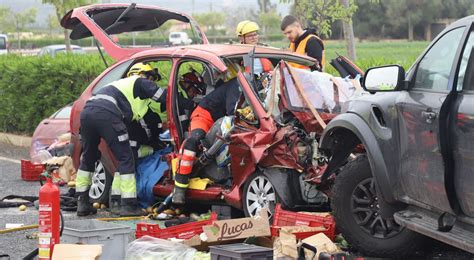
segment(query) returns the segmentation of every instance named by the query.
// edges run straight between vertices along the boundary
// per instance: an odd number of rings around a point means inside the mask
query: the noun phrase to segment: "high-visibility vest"
[[[131,76],[111,83],[110,85],[114,86],[116,88],[125,96],[131,107],[132,113],[132,120],[138,121],[145,115],[148,110],[148,106],[151,100],[152,99],[146,99],[134,98],[133,91],[134,93],[134,85],[136,81],[140,76]]]
[[[260,61],[262,65],[263,71],[264,72],[271,72],[273,69],[273,65],[269,59],[265,58],[259,58]],[[251,69],[248,67],[246,67],[245,70],[247,73],[251,73]]]
[[[300,42],[297,48],[295,48],[295,44],[294,43],[290,43],[290,50],[296,53],[304,55],[307,55],[305,50],[307,45],[308,40],[313,37],[314,37],[319,41],[322,46],[324,46],[322,40],[317,36],[313,34],[309,34],[301,41]],[[292,67],[305,69],[309,69],[309,67],[302,65],[294,63],[289,63]],[[322,55],[322,60],[320,61],[321,69],[323,69],[325,65],[325,52],[323,48]]]
[[[164,108],[162,109],[161,103],[151,100],[150,104],[149,105],[150,109],[155,113],[158,114],[162,122],[166,122],[167,121],[167,117],[166,108]],[[188,97],[188,95],[186,91],[180,87],[178,87],[178,91],[183,97],[187,99]]]

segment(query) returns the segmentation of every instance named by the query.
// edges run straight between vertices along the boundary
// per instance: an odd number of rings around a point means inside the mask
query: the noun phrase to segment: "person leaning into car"
[[[209,94],[204,97],[193,112],[191,116],[190,128],[190,136],[184,141],[182,146],[178,155],[178,161],[172,200],[173,204],[185,204],[185,194],[189,185],[189,177],[192,172],[193,164],[196,158],[196,154],[201,140],[205,138],[206,134],[217,120],[222,117],[234,114],[235,106],[240,96],[239,82],[237,76],[217,87]]]
[[[163,133],[163,129],[166,128],[167,121],[166,106],[166,101],[160,102],[160,103],[152,101],[149,105],[149,109],[143,118],[138,121],[133,121],[128,127],[130,141],[135,161],[139,158],[142,158],[151,154],[156,150],[163,149],[165,146],[158,136]],[[181,127],[187,131],[190,122],[189,118],[196,105],[193,99],[198,95],[205,96],[206,89],[206,85],[202,76],[198,72],[192,69],[190,71],[180,76],[178,82],[178,96],[177,94],[179,113],[179,120]],[[165,89],[163,95],[167,96],[167,89]]]
[[[317,63],[309,68],[312,70],[322,71],[324,67],[325,63],[324,44],[322,40],[317,36],[315,29],[307,28],[308,29],[303,29],[300,21],[295,17],[291,15],[286,15],[283,19],[281,23],[281,29],[283,33],[288,39],[290,43],[289,49],[293,52],[300,54],[309,56],[317,60]],[[294,63],[290,63],[291,66],[299,68],[308,68],[308,67]]]
[[[147,64],[140,63],[133,66],[125,78],[113,82],[102,88],[86,102],[85,106],[80,115],[80,133],[83,152],[76,180],[76,191],[78,195],[78,201],[77,216],[83,216],[96,213],[89,199],[89,191],[91,183],[91,178],[95,168],[95,164],[100,158],[98,147],[102,137],[119,163],[112,185],[113,195],[121,197],[120,216],[126,216],[143,215],[142,211],[138,204],[136,187],[135,166],[128,135],[127,126],[130,122],[141,119],[147,111],[150,100],[161,102],[165,99],[164,90],[155,85],[157,71]]]

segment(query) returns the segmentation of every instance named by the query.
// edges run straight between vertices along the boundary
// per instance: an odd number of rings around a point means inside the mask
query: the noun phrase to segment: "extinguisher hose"
[[[22,259],[25,260],[31,260],[35,258],[38,254],[40,249],[36,248],[26,256]],[[61,222],[60,231],[60,235],[61,237],[64,229],[64,219],[61,209],[60,212],[60,218]]]

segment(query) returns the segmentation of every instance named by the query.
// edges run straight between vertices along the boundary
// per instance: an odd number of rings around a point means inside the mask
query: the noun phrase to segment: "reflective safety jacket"
[[[325,67],[325,60],[324,45],[322,40],[311,30],[307,30],[304,34],[299,37],[295,43],[290,43],[290,50],[294,52],[302,55],[306,55],[311,57],[317,59],[320,64],[321,70]],[[309,69],[309,67],[301,65],[294,63],[288,63],[292,66],[298,68]],[[311,47],[311,51],[307,50]],[[310,45],[316,45],[314,46],[308,46]]]
[[[121,114],[126,124],[130,123],[132,121],[138,121],[145,115],[148,110],[148,106],[151,100],[159,102],[163,102],[165,99],[164,90],[156,86],[154,82],[138,76],[133,76],[118,80],[111,83],[107,86],[102,88],[93,96],[89,100],[86,105],[100,106],[112,112]]]

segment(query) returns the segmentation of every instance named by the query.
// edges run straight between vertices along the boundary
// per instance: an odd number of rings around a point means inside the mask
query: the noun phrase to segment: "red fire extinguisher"
[[[38,255],[39,259],[51,259],[54,247],[54,245],[60,243],[60,191],[56,184],[53,184],[51,175],[46,173],[45,174],[47,181],[41,188],[39,192],[39,221],[38,236],[39,240],[38,249]],[[48,172],[53,172],[56,168],[48,170]]]

